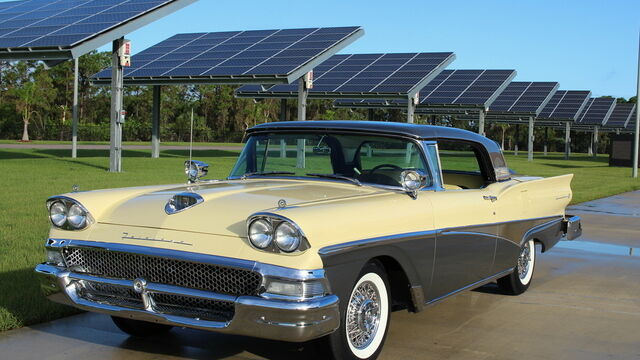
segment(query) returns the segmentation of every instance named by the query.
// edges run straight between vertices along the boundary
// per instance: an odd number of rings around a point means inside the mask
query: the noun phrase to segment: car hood
[[[104,209],[95,220],[99,223],[174,230],[230,236],[246,236],[246,219],[254,212],[276,210],[280,201],[284,200],[288,207],[299,207],[321,202],[327,202],[370,195],[384,190],[367,187],[359,187],[349,183],[330,181],[308,180],[249,179],[248,180],[226,181],[194,185],[179,186],[131,195],[126,200],[111,200],[115,204],[108,209]],[[173,195],[185,192],[195,193],[203,197],[203,202],[180,212],[168,215],[165,211],[165,205]],[[80,200],[92,212],[91,205]]]

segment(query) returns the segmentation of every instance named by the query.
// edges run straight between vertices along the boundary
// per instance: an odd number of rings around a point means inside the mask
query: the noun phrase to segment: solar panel
[[[585,108],[579,117],[577,123],[581,125],[601,125],[606,122],[613,111],[613,110],[617,101],[613,98],[606,98],[601,97],[597,98],[591,98],[587,104]]]
[[[536,116],[540,113],[555,93],[559,85],[557,82],[511,82],[501,94],[497,98],[490,107],[490,113],[499,113],[528,114]]]
[[[396,53],[335,55],[315,68],[314,75],[313,87],[309,92],[309,97],[323,98],[352,97],[387,97],[402,98],[422,88],[456,58],[452,52],[440,53]],[[236,94],[240,97],[263,98],[271,97],[282,98],[297,96],[297,85],[280,85],[272,87],[267,91],[263,91],[260,87],[247,85],[240,88]]]
[[[564,120],[575,121],[588,102],[591,95],[591,91],[563,90],[558,90],[551,99],[539,115],[537,119],[544,120]]]
[[[628,103],[617,103],[608,119],[604,125],[609,128],[617,128],[622,129],[626,128],[629,123],[633,120],[632,116],[636,108],[636,104]]]
[[[177,34],[133,56],[131,67],[125,69],[124,78],[125,84],[141,84],[176,83],[182,81],[190,83],[199,82],[219,83],[223,81],[237,83],[290,83],[362,35],[364,31],[359,27],[336,27],[330,28],[286,29]],[[110,82],[111,70],[107,69],[94,76],[94,83]]]
[[[630,117],[630,118],[625,127],[627,130],[631,130],[635,129],[635,124],[637,115],[638,107],[636,106]]]
[[[66,59],[79,56],[126,34],[154,20],[149,15],[153,14],[157,17],[165,15],[191,3],[196,0],[24,0],[4,3],[0,4],[0,58],[10,59],[23,58]],[[91,40],[95,41],[85,48],[69,52],[63,52]],[[110,32],[108,39],[99,36]],[[127,24],[127,29],[122,27]]]

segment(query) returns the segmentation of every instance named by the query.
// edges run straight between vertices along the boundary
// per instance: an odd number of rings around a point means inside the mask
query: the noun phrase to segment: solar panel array
[[[577,123],[581,125],[601,125],[606,122],[613,111],[613,110],[617,101],[613,98],[606,98],[601,97],[597,98],[591,98],[587,104],[585,108],[579,117]]]
[[[402,53],[368,54],[335,55],[315,68],[314,75],[313,87],[309,92],[309,96],[333,98],[343,96],[372,97],[390,95],[401,97],[419,89],[444,69],[456,57],[451,51],[440,53]],[[241,97],[295,97],[297,93],[297,84],[275,86],[266,91],[261,91],[261,87],[246,85],[237,90],[237,95]]]
[[[591,95],[591,91],[565,90],[558,90],[551,99],[539,115],[537,119],[554,120],[564,120],[575,121],[588,102]]]
[[[489,106],[495,98],[508,84],[516,74],[516,70],[444,70],[425,86],[420,92],[420,101],[417,109],[433,107],[444,108],[448,107],[457,108],[463,106],[482,108]],[[387,108],[394,107],[406,107],[407,99],[387,101],[379,99],[343,99],[335,101],[334,106],[340,107]]]
[[[333,49],[328,56],[338,51],[341,44],[345,45],[356,36],[364,33],[360,27],[336,27],[328,28],[286,29],[178,34],[151,47],[132,57],[132,66],[124,70],[125,83],[136,79],[209,78],[234,76],[248,78],[274,75],[285,77],[311,61],[318,58]],[[111,70],[107,69],[94,76],[95,82],[110,81]]]
[[[628,103],[619,103],[615,105],[614,109],[609,117],[607,121],[604,125],[609,128],[616,128],[623,129],[627,127],[631,120],[635,120],[632,117],[636,108],[636,104]]]
[[[524,113],[538,115],[543,109],[556,91],[559,86],[558,82],[511,82],[503,92],[498,97],[493,103],[490,108],[490,113],[502,112],[517,113]]]
[[[24,0],[0,4],[0,48],[28,48],[49,47],[70,47],[122,23],[142,15],[147,12],[171,3],[176,0]]]

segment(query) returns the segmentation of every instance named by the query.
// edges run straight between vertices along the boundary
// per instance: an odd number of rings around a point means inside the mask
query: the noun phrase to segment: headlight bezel
[[[90,225],[94,223],[94,219],[88,210],[78,201],[69,197],[63,196],[54,196],[47,199],[46,205],[50,222],[54,228],[63,230],[76,231],[86,230]],[[51,210],[52,206],[56,204],[63,204],[65,211],[65,221],[60,225],[56,224],[52,219]],[[74,206],[84,213],[84,221],[81,221],[78,226],[73,225],[69,220],[69,210]]]
[[[270,213],[257,213],[250,216],[247,220],[247,239],[251,246],[258,250],[284,254],[294,254],[307,250],[310,246],[304,233],[296,223],[290,219],[281,215]],[[271,238],[268,245],[263,248],[255,245],[251,238],[251,226],[258,220],[265,221],[270,224],[271,234]],[[276,232],[280,225],[286,224],[294,229],[299,238],[298,245],[294,248],[288,249],[284,249],[279,246],[276,241]]]

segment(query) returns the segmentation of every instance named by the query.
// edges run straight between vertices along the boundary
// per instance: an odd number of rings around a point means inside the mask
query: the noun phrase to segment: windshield
[[[400,186],[400,175],[403,170],[412,169],[421,170],[429,174],[426,162],[417,144],[401,138],[367,135],[333,133],[327,132],[293,133],[277,133],[256,134],[250,137],[229,178],[256,176],[285,176],[331,178],[341,181],[350,181],[356,184],[368,184],[392,186]],[[429,175],[428,186],[433,182]]]

